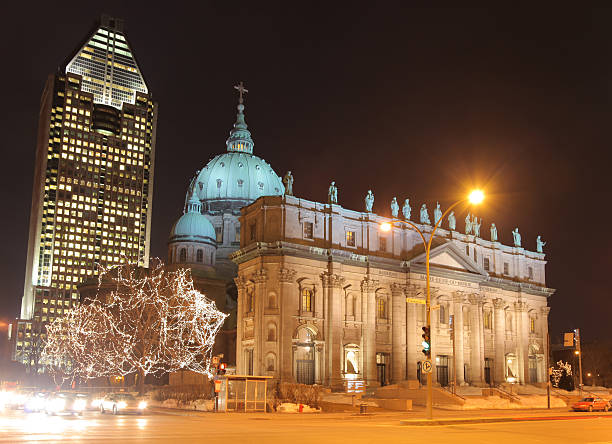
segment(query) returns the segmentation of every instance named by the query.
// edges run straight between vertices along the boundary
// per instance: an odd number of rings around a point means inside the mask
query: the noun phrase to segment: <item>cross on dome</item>
[[[245,88],[243,83],[242,80],[239,84],[234,86],[234,90],[235,89],[239,91],[239,103],[242,104],[243,102],[243,95],[244,93],[248,93],[248,89]]]

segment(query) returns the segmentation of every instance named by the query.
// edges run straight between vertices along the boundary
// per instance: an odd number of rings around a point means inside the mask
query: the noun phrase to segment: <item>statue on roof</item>
[[[477,237],[480,237],[480,229],[482,221],[482,217],[480,220],[476,217],[475,216],[472,224],[473,224],[474,235]]]
[[[373,212],[372,211],[374,200],[374,196],[371,190],[368,190],[368,192],[365,198],[365,211],[369,213]]]
[[[495,224],[496,223],[492,223],[490,229],[491,236],[491,240],[492,242],[496,242],[498,241],[498,237],[497,228]]]
[[[411,216],[411,207],[409,203],[409,199],[405,199],[404,206],[403,204],[402,211],[403,215],[405,220],[410,220]]]
[[[542,236],[538,235],[536,241],[536,251],[539,253],[543,253],[543,248],[546,244],[546,242],[542,241],[541,237]]]
[[[288,171],[285,176],[284,175],[283,181],[285,188],[285,195],[293,196],[293,185],[294,179],[292,175],[291,171]]]
[[[449,215],[448,218],[449,226],[450,230],[455,231],[456,229],[456,219],[455,215],[454,210],[452,210]]]
[[[422,224],[426,224],[430,225],[431,223],[430,219],[429,218],[428,211],[426,207],[426,204],[422,204],[422,206],[420,210],[420,221]]]
[[[391,211],[392,217],[396,218],[398,217],[399,209],[399,205],[398,205],[396,197],[393,197],[392,201],[391,202]]]
[[[468,235],[472,233],[472,224],[471,215],[468,211],[468,213],[465,219],[465,234]]]
[[[439,221],[442,217],[442,213],[439,202],[437,202],[437,205],[434,211],[434,225],[437,225]]]
[[[338,203],[337,196],[338,189],[336,185],[335,186],[335,181],[332,181],[329,187],[328,192],[328,203],[331,204],[336,204]]]
[[[518,227],[517,227],[512,231],[514,244],[517,247],[521,247],[521,235],[520,235]]]

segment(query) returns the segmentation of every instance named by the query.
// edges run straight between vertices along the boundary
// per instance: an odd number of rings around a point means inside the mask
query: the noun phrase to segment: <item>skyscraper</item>
[[[157,113],[157,105],[152,99],[123,29],[123,21],[103,16],[93,32],[62,68],[47,79],[41,100],[25,280],[20,319],[12,330],[15,347],[14,358],[32,368],[39,369],[40,335],[44,333],[44,325],[59,316],[78,302],[77,284],[97,274],[97,264],[109,266],[128,261],[148,265]]]

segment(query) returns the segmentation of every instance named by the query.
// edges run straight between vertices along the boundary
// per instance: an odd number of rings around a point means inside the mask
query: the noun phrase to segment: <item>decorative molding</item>
[[[235,279],[234,277],[234,281],[238,290],[241,291],[246,287],[247,281],[243,276],[238,275]]]
[[[494,307],[494,308],[500,310],[505,308],[506,303],[504,299],[500,298],[496,298],[492,300]]]
[[[466,303],[466,297],[465,292],[461,291],[454,291],[452,297],[453,303],[458,304],[462,304]]]
[[[390,287],[391,287],[391,292],[393,297],[402,297],[404,292],[406,291],[406,286],[401,284],[393,283],[392,283]]]
[[[320,275],[322,282],[322,286],[325,288],[342,288],[345,281],[345,278],[339,275],[331,273],[325,272]]]
[[[543,316],[548,316],[550,312],[551,308],[552,307],[544,306],[543,308],[542,306],[540,310]]]
[[[527,311],[528,307],[528,303],[522,301],[518,301],[514,303],[515,311],[518,312],[522,312]]]
[[[361,283],[361,288],[362,292],[367,292],[365,293],[373,292],[375,291],[379,284],[379,280],[374,280],[368,277],[364,278]]]
[[[280,268],[279,271],[279,281],[283,283],[293,283],[297,274],[297,271],[290,269],[284,268]]]
[[[267,273],[265,269],[261,269],[252,274],[252,279],[253,279],[255,283],[264,283],[267,279]]]
[[[484,297],[478,294],[473,293],[467,296],[470,304],[477,305],[479,305],[483,303],[484,301]]]

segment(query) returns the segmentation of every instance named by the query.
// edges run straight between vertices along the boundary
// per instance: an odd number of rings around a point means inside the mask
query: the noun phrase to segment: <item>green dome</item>
[[[197,200],[193,198],[189,200],[187,207],[187,212],[181,216],[171,229],[169,242],[196,242],[205,243],[216,246],[216,234],[213,226],[209,219],[200,212],[201,208],[200,204]]]
[[[213,213],[231,210],[238,212],[240,208],[251,203],[261,196],[283,195],[285,190],[281,179],[267,162],[252,153],[254,145],[252,138],[245,121],[244,106],[241,101],[237,107],[238,111],[236,121],[226,142],[227,152],[216,156],[197,174],[194,184],[195,191],[203,205],[205,213]]]

